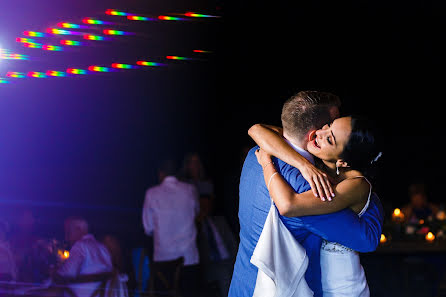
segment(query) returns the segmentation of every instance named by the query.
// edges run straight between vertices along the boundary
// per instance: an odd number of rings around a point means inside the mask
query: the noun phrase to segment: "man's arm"
[[[294,222],[298,225],[303,223],[305,228],[311,232],[329,241],[337,242],[359,252],[370,252],[375,250],[379,243],[382,229],[384,212],[381,204],[376,194],[372,194],[371,200],[367,210],[360,219],[354,212],[349,209],[345,209],[334,213],[322,215],[288,218],[283,216],[282,219],[287,226],[292,228]],[[297,169],[280,161],[280,171],[284,178],[297,193],[301,193],[310,189],[309,185],[305,180]]]
[[[366,212],[359,218],[356,213],[348,209],[343,210],[338,212],[326,215],[300,217],[309,231],[320,236],[328,241],[337,242],[354,250],[360,252],[371,252],[377,249],[382,231],[382,227],[384,219],[384,211],[378,196],[372,192],[370,203]]]

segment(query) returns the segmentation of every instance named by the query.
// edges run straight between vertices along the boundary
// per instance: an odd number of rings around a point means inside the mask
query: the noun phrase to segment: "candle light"
[[[385,243],[386,241],[387,243],[387,239],[385,235],[383,234],[381,234],[380,241],[381,244]]]
[[[446,219],[446,215],[445,211],[442,210],[438,211],[438,212],[436,216],[437,219],[442,221]]]
[[[393,213],[392,215],[392,219],[395,221],[400,222],[404,220],[404,215],[399,208],[396,208]]]
[[[69,251],[65,250],[58,250],[58,254],[61,259],[64,260],[68,259],[70,254]]]
[[[420,225],[423,225],[425,223],[424,219],[420,219],[419,222]]]
[[[434,236],[432,232],[428,232],[426,236],[425,237],[426,241],[431,242],[433,242],[435,238],[435,234]]]

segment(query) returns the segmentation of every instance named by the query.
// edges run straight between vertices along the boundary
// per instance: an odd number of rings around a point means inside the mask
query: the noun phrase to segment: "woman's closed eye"
[[[327,142],[331,145],[333,145],[332,140],[331,142],[330,136],[327,136]]]

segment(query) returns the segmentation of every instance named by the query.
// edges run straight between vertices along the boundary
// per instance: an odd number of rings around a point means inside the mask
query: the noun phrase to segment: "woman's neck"
[[[339,170],[339,175],[337,172],[336,164],[322,160],[319,167],[325,171],[332,181],[336,184],[348,178],[350,178],[363,175],[360,171],[348,168],[349,167],[340,167]]]

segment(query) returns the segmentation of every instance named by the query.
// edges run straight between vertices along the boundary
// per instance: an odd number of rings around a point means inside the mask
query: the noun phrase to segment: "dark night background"
[[[242,146],[252,145],[247,135],[248,127],[257,122],[279,125],[281,104],[296,91],[310,89],[330,91],[340,96],[343,102],[342,113],[363,113],[377,120],[384,133],[383,156],[379,163],[380,174],[375,189],[388,207],[398,207],[407,201],[407,186],[412,180],[421,179],[427,183],[431,200],[439,203],[443,201],[442,179],[443,109],[445,4],[439,1],[268,1],[94,1],[16,0],[4,4],[0,12],[0,42],[2,46],[34,57],[34,61],[1,61],[0,77],[8,71],[30,71],[63,70],[69,67],[82,68],[92,64],[131,63],[141,59],[161,60],[166,55],[189,56],[193,49],[211,50],[204,61],[174,61],[164,68],[107,73],[75,78],[23,79],[0,87],[0,213],[13,218],[17,206],[33,206],[47,233],[62,232],[62,219],[69,214],[84,214],[98,231],[143,236],[140,216],[145,190],[155,183],[156,162],[165,155],[172,154],[179,158],[187,151],[198,150],[204,158],[209,173],[215,181],[220,210],[236,208],[236,198],[231,193],[236,186]],[[61,21],[79,22],[82,17],[102,15],[107,7],[155,15],[191,11],[220,15],[224,18],[185,23],[179,22],[132,24],[126,29],[144,34],[67,52],[46,52],[22,48],[14,42],[25,30],[41,31]]]

